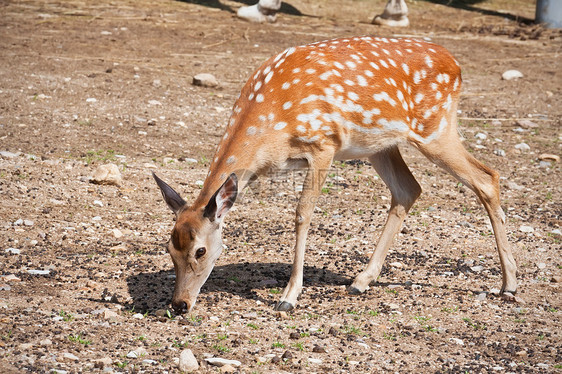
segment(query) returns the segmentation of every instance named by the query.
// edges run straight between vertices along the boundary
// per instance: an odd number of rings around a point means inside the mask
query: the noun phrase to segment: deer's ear
[[[205,208],[204,212],[204,216],[208,218],[212,221],[219,221],[223,218],[233,205],[236,199],[238,191],[238,180],[235,174],[233,172],[215,193]]]
[[[172,211],[177,215],[180,210],[186,205],[186,203],[177,192],[162,180],[153,172],[152,175],[160,189],[163,197],[165,201]]]

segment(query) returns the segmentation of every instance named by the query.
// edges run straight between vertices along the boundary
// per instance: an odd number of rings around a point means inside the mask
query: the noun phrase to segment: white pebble
[[[521,151],[522,152],[526,152],[530,151],[530,146],[528,144],[524,143],[520,143],[516,145],[515,144],[515,148]]]
[[[521,227],[520,225],[519,231],[526,233],[530,233],[534,232],[534,228],[530,226],[522,225]]]
[[[523,75],[520,71],[516,70],[507,70],[502,74],[502,78],[505,80],[510,80],[520,78],[524,77],[523,76]]]

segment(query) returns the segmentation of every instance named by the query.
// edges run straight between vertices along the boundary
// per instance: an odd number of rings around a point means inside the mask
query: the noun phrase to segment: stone
[[[34,225],[34,221],[30,220],[24,220],[23,223],[25,226],[32,226]]]
[[[14,153],[7,151],[0,151],[0,156],[3,158],[7,159],[11,159],[19,156],[20,155],[19,151],[18,153]]]
[[[326,353],[326,351],[324,347],[317,345],[314,346],[312,351],[315,353]]]
[[[463,340],[456,338],[450,338],[449,341],[450,341],[458,345],[459,345],[463,346],[464,344]]]
[[[63,354],[62,352],[62,359],[65,361],[79,361],[79,358],[73,354],[68,352],[64,352]]]
[[[289,359],[293,358],[293,356],[291,352],[287,350],[288,351],[285,351],[281,358],[284,359]]]
[[[178,365],[179,370],[185,372],[191,372],[199,369],[199,364],[197,360],[190,349],[185,349],[181,352]]]
[[[14,248],[9,248],[5,249],[5,252],[15,255],[19,255],[21,253],[20,249]]]
[[[42,346],[47,346],[52,345],[52,341],[49,339],[47,338],[42,340],[38,343]]]
[[[539,158],[540,161],[547,161],[554,162],[556,163],[560,161],[560,157],[558,155],[552,154],[542,153],[544,154],[540,154],[538,158]]]
[[[222,358],[214,357],[212,358],[206,358],[205,361],[209,363],[211,365],[221,367],[225,365],[230,365],[236,367],[237,367],[241,366],[241,362],[236,360],[230,360]]]
[[[521,225],[519,228],[519,231],[526,233],[532,233],[534,232],[534,228],[530,226],[525,225]]]
[[[220,368],[220,372],[223,373],[234,373],[237,369],[233,366],[228,364],[226,365],[225,365]]]
[[[143,364],[152,365],[157,365],[158,363],[159,362],[154,360],[148,359],[146,359],[142,361]]]
[[[487,139],[487,135],[483,133],[480,132],[475,135],[475,137],[476,139],[483,140]]]
[[[199,161],[193,158],[180,158],[179,161],[190,163],[193,163],[197,164],[198,162]]]
[[[520,191],[524,189],[524,187],[512,181],[508,181],[507,183],[507,187],[512,190],[515,190]]]
[[[144,319],[144,315],[140,313],[135,313],[137,314],[132,315],[132,318],[139,319]]]
[[[554,283],[562,283],[562,276],[554,276],[551,278],[551,282]]]
[[[218,82],[216,78],[211,74],[207,73],[201,73],[194,76],[192,84],[197,86],[208,87],[214,87],[218,86]]]
[[[94,200],[93,205],[100,207],[103,207],[103,202],[99,200]]]
[[[526,119],[516,120],[516,125],[517,125],[524,129],[538,128],[539,126],[539,125],[532,121]]]
[[[116,312],[106,308],[106,309],[103,310],[103,318],[107,320],[111,319],[115,319],[118,318],[119,315]]]
[[[529,152],[531,148],[530,147],[528,144],[524,143],[520,143],[516,145],[515,144],[515,149],[517,149],[521,151],[522,152]]]
[[[2,281],[7,282],[18,282],[22,280],[13,274],[9,274],[7,275],[1,275]]]
[[[501,149],[496,149],[492,152],[495,152],[493,153],[500,157],[505,157],[506,155],[506,154],[505,150]]]
[[[308,362],[310,362],[312,364],[322,364],[323,361],[321,359],[313,358],[308,358]]]
[[[28,274],[33,275],[46,275],[50,274],[50,270],[27,270]]]
[[[123,237],[123,233],[118,229],[114,228],[116,229],[112,229],[111,231],[115,238],[119,239],[119,238]]]
[[[114,164],[105,164],[107,165],[102,165],[97,168],[94,172],[90,181],[91,183],[105,185],[110,185],[121,186],[122,182],[122,177],[118,167]]]
[[[297,340],[301,338],[300,334],[297,332],[291,332],[289,336],[290,339]]]
[[[113,360],[109,357],[103,357],[103,358],[95,360],[94,362],[94,366],[95,368],[99,368],[101,369],[107,366],[111,366],[113,362]]]
[[[483,293],[479,293],[476,297],[475,300],[482,301],[484,301],[486,299],[487,295],[485,292],[481,292]]]
[[[538,269],[542,270],[546,268],[547,264],[546,266],[546,263],[537,263],[536,265]]]
[[[505,80],[511,80],[521,78],[523,77],[523,75],[520,71],[516,70],[506,70],[502,75],[502,79]]]
[[[470,269],[474,272],[479,272],[483,270],[484,268],[484,267],[480,265],[475,265],[477,266],[472,266]]]

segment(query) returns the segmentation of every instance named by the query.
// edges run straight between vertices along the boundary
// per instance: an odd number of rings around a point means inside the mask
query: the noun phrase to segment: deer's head
[[[172,306],[176,313],[181,313],[192,309],[202,286],[206,281],[223,249],[221,230],[224,217],[234,203],[237,196],[238,182],[235,173],[231,174],[224,183],[214,194],[205,206],[201,207],[188,206],[178,193],[153,173],[154,178],[162,193],[164,200],[176,215],[176,222],[171,234],[171,238],[168,244],[168,251],[171,256],[174,266],[176,278],[172,302]]]

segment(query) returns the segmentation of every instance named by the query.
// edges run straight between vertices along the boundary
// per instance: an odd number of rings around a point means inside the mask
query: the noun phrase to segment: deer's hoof
[[[274,310],[277,311],[285,312],[294,309],[294,306],[290,303],[285,301],[281,301],[275,306]]]
[[[363,293],[365,291],[362,291],[357,288],[353,286],[349,286],[347,289],[348,294],[353,295],[359,295]]]

